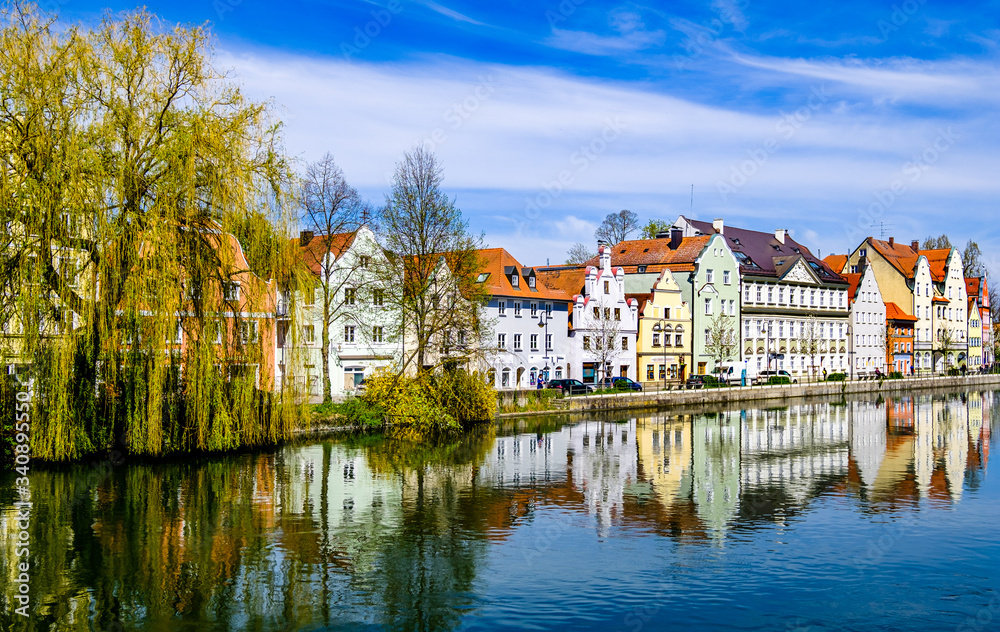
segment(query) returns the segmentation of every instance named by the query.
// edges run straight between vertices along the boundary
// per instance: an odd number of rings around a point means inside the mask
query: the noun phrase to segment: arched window
[[[501,373],[501,388],[510,388],[510,368],[504,368]]]

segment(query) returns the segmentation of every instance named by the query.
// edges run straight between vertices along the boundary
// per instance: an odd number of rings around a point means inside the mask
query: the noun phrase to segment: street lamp
[[[663,387],[666,391],[666,367],[667,363],[666,340],[664,337],[661,341],[663,348]],[[653,325],[652,330],[653,331],[665,336],[664,320],[662,317],[657,323]]]
[[[538,324],[539,328],[544,328],[543,347],[545,351],[543,358],[544,363],[543,372],[545,376],[545,380],[547,383],[549,375],[548,357],[547,353],[548,349],[548,322],[550,318],[546,309],[544,309],[539,312],[539,317]]]

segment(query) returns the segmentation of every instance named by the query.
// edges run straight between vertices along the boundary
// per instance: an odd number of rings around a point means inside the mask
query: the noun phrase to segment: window
[[[530,348],[533,352],[538,350],[538,334],[530,334]]]
[[[621,320],[621,316],[620,309],[615,307],[614,312],[614,319],[615,321],[619,321]]]
[[[552,304],[550,303],[546,303],[545,305],[545,309],[547,317],[551,317],[552,313]]]
[[[600,319],[600,308],[596,306],[594,307],[593,308],[593,315],[594,319]]]
[[[757,287],[756,285],[756,302],[761,304],[762,300],[762,287],[758,285]]]
[[[645,265],[640,265],[638,266],[637,267],[637,272],[641,274],[646,272],[647,266]]]
[[[859,251],[859,256],[862,257],[866,257],[867,255],[867,251],[865,248],[861,248]]]
[[[745,286],[744,291],[744,302],[749,303],[750,301],[750,288],[749,286]]]
[[[653,333],[652,336],[652,346],[657,347],[661,346],[660,345],[660,334],[658,333]]]
[[[773,288],[770,286],[768,286],[767,291],[767,302],[769,303],[773,303]]]
[[[735,299],[730,299],[729,302],[729,316],[735,317]]]
[[[522,334],[516,332],[513,336],[513,340],[514,350],[517,351],[521,350],[522,346],[521,345],[522,338]]]
[[[373,326],[372,337],[372,341],[376,343],[380,343],[384,341],[384,327],[380,326]]]
[[[356,297],[357,293],[356,288],[345,288],[344,295],[344,303],[347,305],[356,305]]]
[[[826,292],[824,291],[820,291],[819,296],[819,303],[820,307],[825,306],[825,300]]]
[[[654,365],[650,364],[648,364],[646,368],[646,373],[647,381],[650,381],[654,380]]]
[[[498,311],[498,315],[505,316],[506,308],[506,301],[503,299],[498,299],[497,304]]]
[[[241,341],[245,344],[258,342],[259,336],[258,323],[255,321],[244,321],[240,323],[240,329]]]
[[[609,294],[610,292],[609,281],[605,280],[603,285],[605,294]]]
[[[506,388],[510,386],[510,371],[508,368],[504,368],[501,374],[501,387]]]
[[[810,294],[810,305],[815,306],[816,304],[816,291],[811,289]]]
[[[304,327],[303,336],[306,344],[311,344],[315,343],[315,325],[308,325]]]
[[[604,320],[609,321],[611,320],[611,308],[605,307],[604,310]]]
[[[710,269],[706,269],[706,282],[709,283],[713,283],[714,281],[714,270]]]
[[[529,288],[534,288],[536,287],[535,283],[536,283],[535,277],[531,275],[528,279],[529,284]]]
[[[621,339],[621,349],[624,350],[628,350],[629,348],[629,340],[627,336],[623,336]]]
[[[706,346],[711,345],[711,334],[710,329],[705,329],[705,344]]]
[[[216,320],[211,323],[214,336],[213,342],[216,344],[222,344],[222,336],[224,325],[223,321],[219,320]],[[311,340],[306,341],[311,343]]]
[[[514,288],[518,288],[519,286],[519,277],[515,274],[511,276],[511,284]]]
[[[731,284],[731,271],[727,271],[729,270],[723,272],[723,282],[726,286]]]
[[[664,307],[663,310],[663,318],[666,319],[670,319],[670,315],[671,309],[668,307]]]
[[[538,308],[538,304],[534,302],[530,303],[530,316],[533,318],[537,316]]]
[[[705,315],[712,315],[712,299],[704,299],[704,311]]]
[[[583,347],[586,351],[590,349],[590,337],[588,336],[584,336],[583,339]]]
[[[223,284],[224,298],[227,301],[238,301],[240,297],[240,284],[236,282],[227,282]],[[311,302],[306,304],[312,304]]]
[[[521,316],[522,304],[520,301],[515,301],[514,304],[514,315],[515,317],[519,317]]]
[[[355,342],[355,327],[351,325],[346,325],[344,328],[344,342],[351,343]]]
[[[682,338],[682,334],[681,333],[677,333],[676,335],[675,333],[675,341],[674,343],[676,347],[680,347],[683,346]]]
[[[506,336],[503,332],[497,335],[497,347],[502,350],[506,348]]]
[[[358,266],[361,268],[367,268],[370,263],[370,257],[366,255],[361,255],[358,259]]]
[[[778,303],[784,303],[784,288],[779,288],[778,291]]]
[[[547,351],[552,349],[552,334],[546,334],[546,341],[545,343]]]

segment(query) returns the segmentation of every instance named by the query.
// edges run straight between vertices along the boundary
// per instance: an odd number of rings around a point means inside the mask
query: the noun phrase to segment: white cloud
[[[233,67],[249,95],[272,99],[286,111],[287,150],[307,161],[332,151],[351,183],[376,194],[386,189],[395,161],[416,143],[425,141],[445,165],[445,188],[459,192],[459,205],[493,245],[504,246],[525,262],[537,262],[542,254],[557,260],[574,241],[591,242],[594,228],[608,212],[628,207],[643,218],[671,218],[688,211],[690,184],[696,184],[695,211],[706,215],[766,222],[815,232],[824,253],[847,248],[845,228],[895,180],[904,179],[907,189],[886,211],[887,220],[921,234],[967,231],[966,240],[991,213],[998,193],[1000,123],[992,116],[1000,91],[989,92],[997,74],[994,67],[969,63],[852,65],[842,63],[741,57],[742,70],[754,69],[747,82],[787,86],[780,104],[769,110],[756,103],[751,111],[696,102],[666,93],[669,88],[576,77],[550,69],[493,65],[435,57],[407,63],[368,64],[276,54],[266,51],[218,54],[221,65]],[[758,159],[744,183],[724,199],[717,186],[753,162]],[[952,106],[946,109],[919,110],[935,90]],[[951,128],[956,137],[942,150],[932,151],[940,131]],[[921,177],[908,180],[907,165],[917,160]],[[812,86],[828,95],[817,104]]]

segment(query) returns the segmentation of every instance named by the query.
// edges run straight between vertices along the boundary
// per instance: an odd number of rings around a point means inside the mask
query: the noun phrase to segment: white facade
[[[875,374],[876,369],[885,374],[886,344],[886,308],[875,275],[870,266],[866,266],[862,272],[851,305],[850,317],[852,330],[853,377]]]
[[[957,366],[966,360],[968,346],[967,331],[968,324],[967,309],[968,303],[966,286],[961,259],[957,250],[953,248],[947,262],[944,280],[938,284],[939,295],[934,303],[934,334],[937,338],[936,348],[942,349],[942,340],[951,340],[947,351],[942,350],[934,354],[935,369],[940,371]]]
[[[919,256],[913,274],[913,293],[912,314],[918,319],[914,326],[914,352],[913,365],[916,372],[932,370],[933,326],[932,303],[934,295],[934,288],[929,265],[925,256]]]
[[[540,375],[542,380],[566,378],[566,374],[569,358],[569,345],[568,326],[569,310],[567,301],[528,299],[521,297],[493,296],[486,308],[486,317],[494,324],[494,338],[497,342],[497,353],[490,366],[494,374],[494,386],[499,389],[535,388]]]
[[[634,299],[627,299],[625,291],[625,274],[623,268],[611,269],[611,247],[602,246],[599,250],[600,267],[587,267],[583,295],[574,296],[573,319],[573,330],[570,336],[570,348],[572,371],[568,377],[574,377],[588,383],[596,382],[606,377],[621,376],[637,381],[636,346],[638,323],[638,302]],[[607,366],[599,366],[603,360]]]
[[[327,269],[331,270],[329,286],[334,293],[335,317],[330,324],[329,367],[331,394],[335,397],[354,393],[358,383],[377,368],[397,365],[401,359],[402,342],[395,333],[399,319],[397,304],[386,296],[392,290],[378,286],[373,268],[377,258],[385,257],[371,230],[363,226],[355,234],[350,246],[338,256],[327,254],[320,265],[322,275]],[[323,289],[317,282],[316,290],[296,293],[294,304],[299,311],[299,331],[286,334],[283,347],[280,334],[277,352],[277,380],[283,380],[287,363],[294,363],[295,387],[312,401],[322,399],[322,378]],[[279,315],[288,311],[290,296],[279,296]]]

